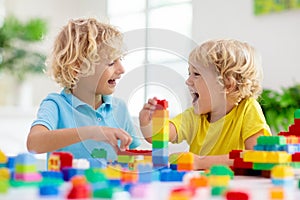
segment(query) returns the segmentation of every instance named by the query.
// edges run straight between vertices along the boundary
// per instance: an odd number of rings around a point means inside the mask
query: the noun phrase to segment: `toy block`
[[[152,150],[144,150],[130,149],[132,150],[118,151],[117,153],[118,155],[122,155],[135,156],[140,156],[138,155],[147,156],[151,156],[152,154]]]
[[[228,189],[227,186],[213,186],[215,187],[211,187],[211,194],[213,197],[218,196],[223,196],[227,190]]]
[[[190,152],[182,152],[184,153],[180,153],[178,157],[178,164],[193,164],[194,162],[194,154]]]
[[[36,164],[36,159],[32,154],[26,153],[20,153],[22,154],[18,154],[15,159],[15,163],[18,163],[26,165],[31,164]]]
[[[0,164],[6,164],[8,160],[6,155],[4,154],[5,153],[0,150]]]
[[[53,171],[60,171],[60,156],[58,155],[50,155],[48,161],[48,170]]]
[[[168,156],[152,156],[152,160],[153,164],[155,164],[168,165]]]
[[[252,169],[253,167],[253,163],[251,162],[244,162],[242,158],[235,158],[233,164],[234,168],[248,169]]]
[[[111,187],[107,186],[109,187],[99,188],[95,189],[93,192],[93,197],[95,198],[112,199],[114,193],[121,191],[122,190],[118,187]]]
[[[184,171],[177,171],[169,169],[162,169],[160,172],[160,181],[165,182],[182,181],[184,176],[187,173]]]
[[[165,133],[154,133],[152,136],[152,141],[169,141],[169,133],[167,132],[163,132]]]
[[[152,118],[169,118],[169,111],[167,110],[155,110],[152,115]]]
[[[274,167],[271,171],[271,177],[273,178],[280,179],[289,178],[293,178],[294,176],[294,172],[293,168],[289,166],[278,165]]]
[[[164,100],[157,100],[156,110],[166,110],[168,107],[168,100],[167,102],[164,98]]]
[[[294,118],[296,119],[300,119],[300,109],[296,109],[294,113]]]
[[[177,166],[177,171],[192,171],[194,168],[194,164],[192,163],[178,163]]]
[[[121,166],[107,166],[107,168],[103,169],[101,169],[101,172],[103,172],[107,178],[108,179],[119,179],[121,178],[121,174],[122,170]]]
[[[228,176],[232,179],[234,175],[233,171],[227,166],[225,165],[214,165],[209,169],[209,173],[208,175],[224,176]]]
[[[62,172],[58,171],[42,171],[41,174],[44,180],[45,179],[54,179],[63,180],[63,176]]]
[[[91,189],[84,176],[75,176],[71,178],[72,187],[67,196],[68,199],[87,199],[91,197]]]
[[[153,135],[155,133],[169,133],[169,122],[167,118],[152,118],[152,131]]]
[[[164,157],[168,157],[169,155],[169,149],[167,148],[163,148],[159,149],[153,149],[152,154],[153,157],[163,156]]]
[[[139,177],[139,173],[138,173],[135,171],[133,171],[123,170],[121,174],[121,182],[124,183],[135,183],[137,182]]]
[[[240,190],[235,190],[231,189],[231,190],[226,191],[224,195],[226,200],[247,200],[252,199],[249,197],[251,197],[249,192]]]
[[[9,180],[0,179],[0,194],[2,197],[2,194],[6,194],[9,190],[10,184],[9,185]]]
[[[72,179],[72,177],[76,176],[77,175],[82,175],[84,174],[84,170],[80,169],[79,169],[64,167],[61,171],[63,175],[63,179],[64,181],[68,181]]]
[[[204,176],[200,176],[198,177],[192,177],[189,181],[189,186],[193,187],[194,188],[205,187],[209,186],[209,184],[208,177]]]
[[[61,170],[66,167],[72,167],[73,157],[73,155],[71,153],[67,152],[55,152],[51,153],[54,155],[58,155],[60,159],[60,170]]]
[[[276,152],[267,152],[266,155],[266,161],[264,162],[269,163],[282,163],[291,162],[291,157],[292,159],[291,155],[286,152],[280,151]]]
[[[28,182],[38,182],[42,180],[42,177],[40,173],[14,173],[14,180],[16,180]]]
[[[299,145],[297,144],[288,144],[284,146],[283,145],[282,150],[285,151],[290,154],[294,154],[295,152],[299,152]]]
[[[256,170],[271,170],[274,166],[278,165],[278,163],[253,163],[253,169]]]
[[[168,141],[152,141],[152,148],[155,149],[167,148],[168,146]]]
[[[59,194],[59,189],[57,185],[53,184],[51,185],[41,185],[39,188],[39,195],[42,196],[58,196]]]
[[[286,143],[286,138],[283,136],[259,136],[257,139],[257,144],[260,145],[285,145]]]
[[[8,160],[6,164],[6,167],[10,169],[14,169],[15,163],[15,158],[17,157],[14,156],[10,156],[7,158]]]
[[[270,199],[277,199],[275,200],[285,199],[284,190],[282,187],[273,187],[269,189],[269,195]]]
[[[10,172],[8,168],[0,168],[0,180],[9,180],[10,178]]]
[[[176,164],[177,165],[178,164],[178,160],[179,154],[175,153],[176,154],[171,154],[169,157],[169,162],[172,164]]]
[[[233,150],[229,153],[229,157],[230,159],[241,158],[241,152],[244,150]]]
[[[289,144],[299,144],[299,137],[291,135],[292,136],[286,136],[286,143]]]
[[[106,150],[101,148],[102,149],[96,149],[96,148],[92,150],[92,152],[91,156],[94,158],[100,158],[107,159],[107,151]]]
[[[15,172],[18,173],[33,173],[37,171],[36,165],[34,164],[30,164],[26,165],[22,164],[16,164],[15,167]]]
[[[208,176],[208,181],[210,186],[228,186],[229,184],[229,180],[230,182],[231,178],[229,175],[212,175]]]
[[[95,158],[89,158],[87,159],[89,162],[90,168],[106,168],[107,166],[107,160],[102,158],[103,159]]]
[[[117,161],[120,163],[133,163],[134,161],[134,156],[122,155],[118,155],[117,157]]]
[[[193,198],[195,194],[195,189],[187,186],[181,186],[177,187],[171,190],[169,195],[168,200],[189,200]]]
[[[271,179],[273,185],[278,186],[282,186],[289,187],[293,186],[294,180],[294,178],[277,179],[274,178]]]
[[[90,168],[90,162],[86,159],[73,159],[72,164],[73,168],[80,169],[86,169]]]
[[[246,162],[253,162],[260,163],[264,163],[268,162],[266,160],[267,155],[266,151],[252,151],[251,150],[243,152],[243,160]]]
[[[99,170],[101,169],[95,168],[92,168],[85,170],[85,174],[84,174],[88,182],[93,183],[105,182],[107,179],[104,173]]]
[[[292,162],[300,162],[300,152],[294,152],[296,153],[292,154]]]

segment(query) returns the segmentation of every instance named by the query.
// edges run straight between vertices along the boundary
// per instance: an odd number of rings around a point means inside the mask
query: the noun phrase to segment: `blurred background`
[[[102,21],[106,21],[116,26],[124,33],[126,46],[128,51],[123,62],[126,72],[120,82],[114,95],[124,99],[128,105],[131,114],[135,122],[139,111],[147,99],[154,96],[168,101],[171,118],[191,105],[191,100],[184,82],[188,75],[187,64],[188,55],[192,48],[208,39],[219,38],[233,38],[247,42],[254,46],[261,55],[264,75],[263,87],[264,91],[261,102],[269,124],[272,125],[273,135],[282,130],[286,130],[293,119],[293,112],[296,108],[300,108],[300,72],[299,67],[300,25],[300,2],[296,0],[225,0],[104,0],[0,0],[0,149],[8,154],[15,154],[26,151],[26,138],[31,124],[34,119],[40,102],[49,92],[60,92],[61,88],[43,72],[45,59],[50,53],[55,36],[69,20],[84,17],[94,17]],[[186,150],[186,144],[172,147],[181,150]],[[150,147],[144,144],[145,149]]]

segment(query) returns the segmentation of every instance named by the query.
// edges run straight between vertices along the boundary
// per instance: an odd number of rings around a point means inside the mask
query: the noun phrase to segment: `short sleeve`
[[[177,132],[177,141],[174,142],[176,143],[180,143],[184,140],[186,140],[188,144],[191,144],[192,140],[193,140],[194,136],[197,132],[197,128],[199,123],[199,120],[197,120],[192,107],[183,112],[172,119],[171,118],[170,123],[174,124],[175,127]]]
[[[263,130],[265,135],[267,136],[272,135],[271,131],[266,121],[260,105],[259,104],[255,99],[251,99],[246,107],[244,119],[248,119],[243,121],[242,132],[242,136],[244,141],[248,138],[260,131]]]
[[[43,100],[41,103],[37,113],[37,117],[34,121],[31,126],[40,125],[42,125],[46,127],[50,130],[52,130],[57,129],[58,123],[58,107],[56,103],[54,101],[50,100]]]

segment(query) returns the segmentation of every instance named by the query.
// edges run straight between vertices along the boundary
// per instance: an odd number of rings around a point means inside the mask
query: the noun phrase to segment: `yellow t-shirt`
[[[220,155],[227,154],[232,150],[245,149],[245,140],[263,129],[264,131],[264,135],[271,135],[270,127],[267,124],[259,103],[254,98],[250,98],[242,101],[225,116],[214,123],[209,123],[206,114],[200,115],[195,115],[193,106],[169,121],[174,124],[176,128],[178,136],[177,143],[181,143],[185,139],[190,146],[190,152],[199,155]]]

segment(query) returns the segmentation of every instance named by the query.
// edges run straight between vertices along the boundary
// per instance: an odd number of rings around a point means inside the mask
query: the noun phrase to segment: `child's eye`
[[[115,63],[115,61],[114,61],[110,63],[109,62],[108,66],[113,66]]]
[[[200,76],[200,74],[198,73],[194,73],[195,76]]]

